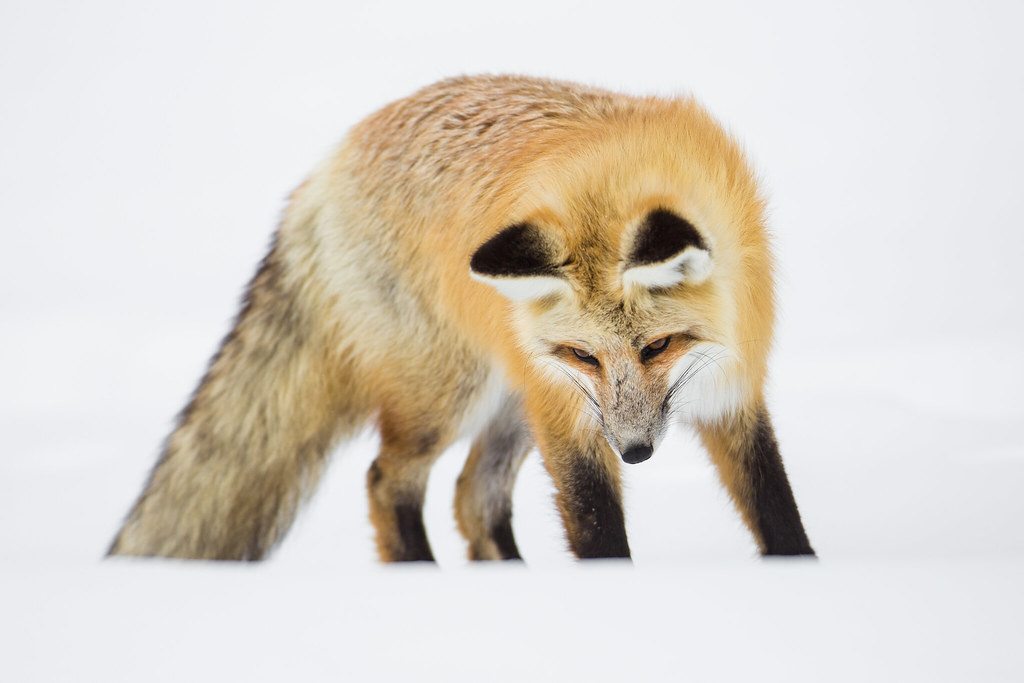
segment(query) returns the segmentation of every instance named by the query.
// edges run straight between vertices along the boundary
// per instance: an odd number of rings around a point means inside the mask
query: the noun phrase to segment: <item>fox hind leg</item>
[[[521,399],[518,394],[509,394],[496,414],[475,440],[456,486],[455,513],[458,528],[469,544],[468,555],[471,560],[521,559],[511,526],[512,492],[517,474],[533,442],[532,437],[523,417]]]
[[[434,463],[449,443],[441,436],[446,432],[422,420],[398,419],[393,415],[384,414],[381,420],[381,449],[367,473],[367,486],[371,522],[374,527],[379,559],[384,562],[435,561],[427,536],[422,515],[423,504],[430,471]]]

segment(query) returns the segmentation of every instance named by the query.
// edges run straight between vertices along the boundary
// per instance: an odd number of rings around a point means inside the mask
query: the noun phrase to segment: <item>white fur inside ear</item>
[[[623,283],[626,287],[669,288],[685,282],[691,284],[700,284],[710,276],[713,264],[709,252],[694,246],[689,246],[667,261],[628,268],[623,274]]]
[[[491,286],[504,296],[514,301],[527,301],[536,300],[569,292],[571,288],[568,282],[560,277],[550,276],[494,277],[470,271],[471,277],[475,280]]]

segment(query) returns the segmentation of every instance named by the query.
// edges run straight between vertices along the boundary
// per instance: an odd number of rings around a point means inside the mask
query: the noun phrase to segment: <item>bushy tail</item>
[[[148,483],[109,550],[109,554],[245,560],[261,559],[282,538],[291,524],[299,504],[319,479],[326,455],[339,433],[355,427],[366,411],[345,360],[339,357],[324,315],[311,300],[309,279],[290,267],[279,245],[271,250],[250,285],[242,311],[172,433]]]

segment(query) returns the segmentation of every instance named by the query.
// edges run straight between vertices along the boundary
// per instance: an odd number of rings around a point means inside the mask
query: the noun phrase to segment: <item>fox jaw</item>
[[[621,247],[585,250],[579,254],[559,242],[558,233],[525,221],[500,231],[477,250],[471,261],[471,277],[494,287],[513,303],[517,341],[535,369],[550,382],[566,385],[579,405],[577,430],[600,430],[615,453],[631,464],[648,460],[672,423],[708,424],[732,414],[744,399],[739,369],[740,357],[713,320],[717,302],[713,250],[706,236],[677,212],[657,207],[641,216],[634,229],[624,229]]]

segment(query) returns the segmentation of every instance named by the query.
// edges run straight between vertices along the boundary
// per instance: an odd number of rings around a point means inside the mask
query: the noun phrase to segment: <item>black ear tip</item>
[[[643,265],[664,262],[691,246],[707,251],[708,248],[700,233],[689,221],[673,212],[662,208],[650,212],[638,232],[629,261],[631,265]]]
[[[491,274],[489,265],[493,260],[495,255],[491,253],[493,252],[490,241],[480,247],[473,255],[470,262],[470,267],[473,272],[484,274]]]
[[[553,255],[541,231],[536,227],[528,223],[519,223],[504,229],[492,237],[477,249],[470,261],[470,267],[473,272],[487,276],[504,277],[547,275],[556,273]]]

